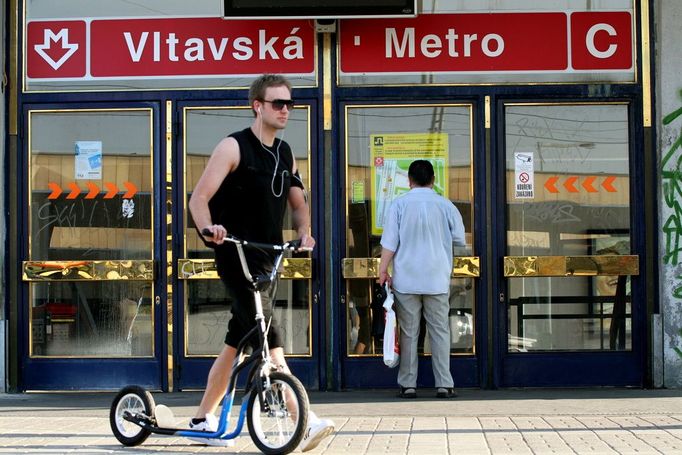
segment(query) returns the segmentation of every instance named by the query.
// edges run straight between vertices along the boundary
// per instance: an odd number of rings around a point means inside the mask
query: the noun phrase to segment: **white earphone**
[[[276,149],[274,153],[268,148],[263,144],[261,136],[262,132],[263,119],[262,116],[259,118],[260,122],[259,134],[258,138],[262,148],[266,151],[272,156],[275,161],[275,165],[271,182],[271,189],[273,196],[277,197],[281,197],[283,193],[283,189],[284,181],[285,174],[290,174],[288,170],[283,170],[281,174],[281,181],[280,188],[279,192],[275,192],[275,182],[276,174],[278,169],[280,157],[279,153],[279,149],[283,141],[284,133],[282,129],[282,135],[277,145]],[[261,105],[257,109],[258,112],[262,114]]]

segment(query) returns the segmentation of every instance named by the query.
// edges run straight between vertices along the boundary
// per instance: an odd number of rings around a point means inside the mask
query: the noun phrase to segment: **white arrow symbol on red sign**
[[[68,29],[62,29],[55,35],[52,30],[46,29],[44,31],[44,40],[43,44],[38,44],[34,46],[35,51],[56,71],[72,54],[76,52],[79,46],[78,44],[68,44]],[[61,40],[61,50],[66,51],[56,62],[48,52],[52,50],[51,47],[52,43],[59,43]],[[60,50],[58,47],[54,49]]]

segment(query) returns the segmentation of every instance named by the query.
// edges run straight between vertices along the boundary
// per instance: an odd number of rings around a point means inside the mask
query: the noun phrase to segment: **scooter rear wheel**
[[[110,410],[110,423],[113,434],[120,443],[126,446],[136,446],[144,442],[152,432],[122,418],[125,412],[144,414],[153,420],[155,405],[152,395],[142,387],[138,386],[127,386],[120,390],[113,401]]]
[[[253,390],[249,397],[247,408],[247,424],[250,435],[255,445],[266,455],[275,454],[286,454],[295,450],[301,441],[307,424],[309,408],[308,398],[304,388],[298,379],[291,375],[280,372],[274,372],[269,375],[269,383],[264,379],[262,398],[262,406],[256,390]]]

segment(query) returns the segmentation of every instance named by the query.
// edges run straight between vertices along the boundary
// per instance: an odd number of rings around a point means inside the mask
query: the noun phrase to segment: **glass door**
[[[174,315],[175,350],[178,366],[175,376],[177,389],[203,388],[212,362],[223,346],[230,314],[230,304],[216,271],[212,250],[204,246],[198,236],[187,206],[192,191],[203,171],[215,145],[229,134],[249,127],[253,120],[253,111],[240,100],[241,105],[197,105],[179,104],[177,111],[182,127],[177,149],[180,153],[178,181],[184,182],[181,188],[182,242],[177,267],[178,282]],[[315,322],[320,316],[316,308],[313,290],[318,276],[313,259],[317,252],[294,255],[286,259],[280,271],[280,280],[274,301],[275,307],[274,315],[283,330],[285,341],[284,349],[290,368],[307,387],[318,388],[320,383],[318,355],[319,347],[312,341],[319,338],[319,325]],[[309,206],[314,210],[316,190],[312,185],[311,156],[314,125],[310,122],[314,118],[313,105],[297,100],[297,104],[291,113],[287,128],[283,131],[282,139],[289,143],[294,154],[301,177],[307,189]],[[296,237],[289,215],[285,214],[284,240]],[[317,236],[313,222],[313,236]],[[246,213],[239,216],[250,216]]]
[[[408,190],[407,169],[414,159],[427,159],[433,162],[436,173],[435,190],[452,201],[462,215],[465,226],[467,246],[456,250],[451,284],[450,313],[452,369],[456,385],[479,386],[478,356],[480,347],[477,341],[480,328],[486,326],[475,303],[479,261],[474,251],[473,136],[473,105],[452,103],[430,104],[342,105],[343,119],[342,134],[345,157],[345,190],[342,194],[345,211],[345,257],[342,262],[342,275],[345,280],[345,292],[342,297],[341,325],[342,387],[396,387],[397,369],[387,370],[382,361],[383,309],[377,295],[377,280],[384,217],[393,198]],[[425,361],[430,354],[428,333],[422,328],[419,346],[420,362],[419,387],[433,385],[430,363]]]
[[[636,241],[637,222],[632,159],[635,159],[628,103],[503,104],[505,202],[499,216],[505,223],[504,279],[499,300],[504,305],[499,322],[505,333],[500,337],[501,386],[550,386],[641,385],[643,381],[643,359],[645,307],[639,280],[639,259]]]
[[[115,389],[127,383],[135,383],[156,389],[163,388],[162,345],[155,329],[160,325],[163,277],[155,277],[154,263],[159,260],[156,245],[163,234],[156,228],[161,208],[155,202],[154,147],[156,107],[150,105],[130,108],[26,109],[28,189],[27,242],[23,273],[27,294],[23,325],[28,340],[27,351],[23,357],[22,384],[25,389]]]

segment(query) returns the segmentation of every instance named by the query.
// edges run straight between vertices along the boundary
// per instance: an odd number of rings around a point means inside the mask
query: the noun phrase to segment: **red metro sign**
[[[32,78],[82,78],[86,76],[87,45],[86,47],[87,25],[85,21],[79,20],[77,21],[43,21],[31,22],[28,27],[27,36],[27,77]]]
[[[340,71],[344,75],[379,73],[465,72],[482,73],[527,72],[584,72],[609,70],[634,71],[633,61],[632,16],[628,11],[610,12],[549,12],[446,14],[422,15],[414,19],[378,20],[343,20],[340,27]]]
[[[448,14],[430,14],[411,18],[342,20],[339,27],[339,67],[342,75],[444,73],[567,73],[614,72],[634,74],[632,13],[628,11],[584,12],[540,12]],[[88,80],[230,76],[238,77],[270,72],[291,75],[315,75],[315,35],[313,21],[288,19],[271,21],[227,20],[216,18],[148,18],[144,19],[100,19],[32,21],[27,24],[26,51],[26,74],[29,80]]]
[[[307,21],[228,21],[220,19],[186,19],[168,20],[109,20],[93,21],[91,27],[91,40],[93,44],[97,43],[98,52],[92,54],[91,73],[93,77],[130,76],[206,75],[255,74],[270,72],[283,73],[312,74],[314,69],[314,30]]]
[[[177,18],[173,19],[82,20],[74,21],[33,21],[27,25],[27,77],[37,79],[82,78],[86,79],[152,77],[150,78],[197,76],[234,75],[252,75],[266,72],[309,75],[314,73],[315,65],[314,49],[315,33],[311,23],[305,20],[255,21],[229,21],[212,18]]]
[[[631,26],[632,20],[630,14],[622,12],[594,13],[579,12],[572,14],[570,18],[571,34],[571,65],[577,70],[612,70],[633,69],[632,44],[633,39]]]

